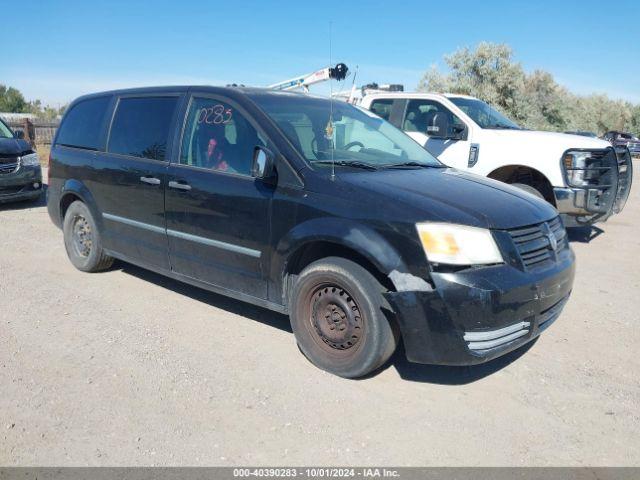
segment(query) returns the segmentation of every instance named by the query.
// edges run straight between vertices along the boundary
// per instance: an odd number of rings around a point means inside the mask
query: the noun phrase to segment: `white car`
[[[365,94],[357,103],[402,129],[446,165],[471,172],[514,185],[548,201],[562,214],[566,226],[590,225],[622,210],[628,196],[632,180],[631,156],[626,148],[614,149],[610,143],[600,139],[560,133],[525,130],[486,103],[470,96],[450,94],[393,92]]]

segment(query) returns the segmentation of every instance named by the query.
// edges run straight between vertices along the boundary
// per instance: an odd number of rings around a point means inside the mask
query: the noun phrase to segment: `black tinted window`
[[[97,150],[102,149],[103,145],[100,144],[101,137],[105,123],[107,110],[112,97],[99,97],[82,101],[73,106],[70,111],[66,114],[60,128],[57,138],[57,143],[61,145]]]
[[[167,143],[171,121],[177,104],[177,97],[142,97],[138,98],[124,98],[119,101],[111,129],[108,151],[114,153],[158,160],[165,160]]]

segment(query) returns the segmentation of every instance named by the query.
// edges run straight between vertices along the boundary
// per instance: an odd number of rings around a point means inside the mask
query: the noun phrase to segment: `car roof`
[[[289,92],[279,91],[267,88],[238,86],[224,86],[226,87],[207,85],[177,85],[173,86],[156,86],[128,88],[97,92],[81,96],[74,100],[74,103],[91,98],[106,96],[120,96],[143,95],[178,93],[183,93],[192,90],[235,97],[240,96],[254,96],[258,95],[263,96],[273,95],[284,96],[311,96],[302,92]]]
[[[477,100],[477,98],[472,96],[461,94],[452,93],[432,92],[383,92],[379,91],[366,95],[367,97],[388,98],[414,98],[416,99],[428,97],[462,98]]]

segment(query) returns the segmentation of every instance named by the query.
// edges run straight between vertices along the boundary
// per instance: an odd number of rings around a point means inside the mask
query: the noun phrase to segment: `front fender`
[[[401,289],[409,276],[414,277],[408,272],[410,271],[398,250],[382,235],[371,227],[346,219],[326,217],[309,220],[297,225],[278,242],[272,256],[271,265],[271,277],[276,285],[281,285],[291,258],[297,252],[302,248],[314,242],[326,242],[356,251],[370,262],[382,273],[390,278],[393,284]],[[282,291],[278,291],[273,297],[282,299]]]

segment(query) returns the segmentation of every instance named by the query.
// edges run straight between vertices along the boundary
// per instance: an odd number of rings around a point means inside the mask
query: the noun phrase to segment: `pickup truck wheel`
[[[100,235],[94,219],[88,208],[83,202],[75,201],[68,208],[65,215],[63,223],[63,230],[65,247],[69,258],[72,264],[79,270],[86,272],[97,272],[110,268],[113,263],[113,258],[105,254],[102,248],[102,243]]]
[[[385,302],[382,295],[383,287],[366,269],[355,263],[339,257],[330,257],[312,263],[301,272],[294,286],[290,312],[292,328],[301,351],[317,367],[339,376],[347,378],[361,377],[375,370],[387,361],[396,348],[396,339],[390,324],[384,314]]]
[[[521,183],[512,183],[511,185],[532,194],[532,195],[536,196],[541,199],[546,201],[546,200],[541,192],[534,187],[530,185]]]

